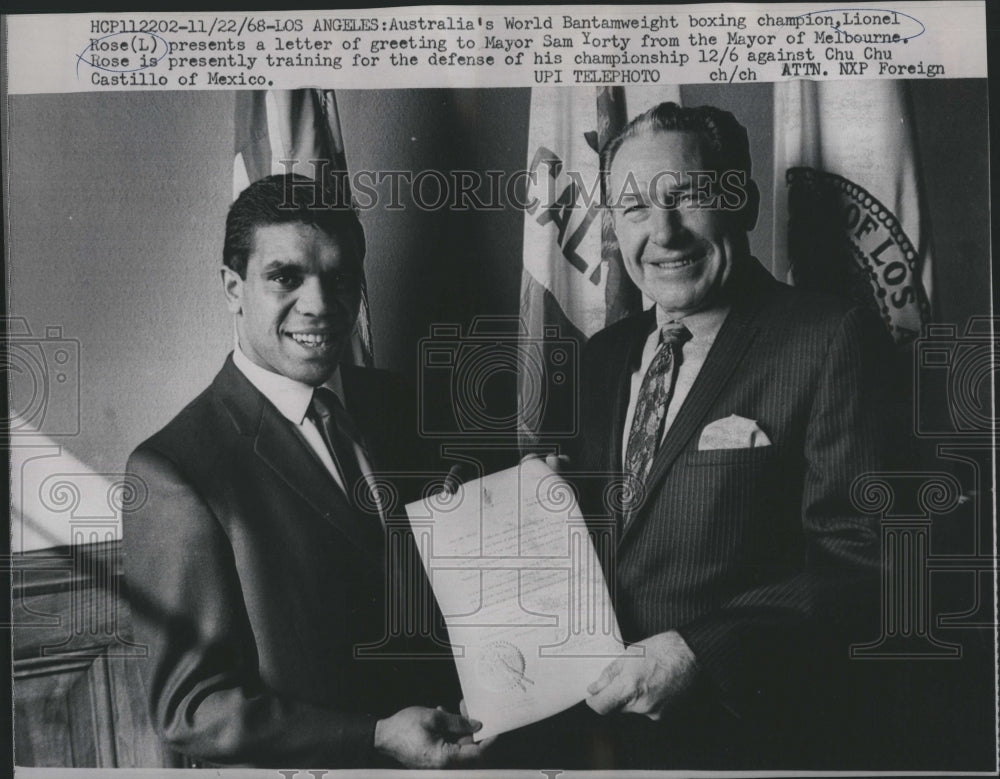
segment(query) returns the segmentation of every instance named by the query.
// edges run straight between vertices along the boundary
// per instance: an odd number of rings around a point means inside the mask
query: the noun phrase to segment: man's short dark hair
[[[673,102],[663,102],[636,117],[614,138],[601,150],[601,177],[602,189],[607,203],[607,184],[611,166],[618,151],[628,139],[663,131],[694,132],[700,137],[704,163],[708,169],[721,173],[731,170],[744,171],[747,183],[751,180],[752,166],[747,131],[731,113],[711,106],[683,107]]]
[[[321,183],[300,174],[276,174],[257,180],[245,189],[230,207],[227,218],[223,256],[224,264],[245,278],[248,259],[252,250],[256,227],[290,223],[300,223],[317,226],[330,236],[346,237],[355,243],[359,263],[365,255],[365,239],[362,227],[355,211],[346,201],[346,183],[341,176],[330,177],[329,182]]]

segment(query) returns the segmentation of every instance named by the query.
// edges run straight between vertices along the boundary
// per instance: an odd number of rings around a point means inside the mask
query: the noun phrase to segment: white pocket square
[[[707,425],[703,430],[699,439],[698,450],[741,449],[769,446],[771,442],[767,436],[759,427],[755,421],[733,414],[728,417],[717,420]]]

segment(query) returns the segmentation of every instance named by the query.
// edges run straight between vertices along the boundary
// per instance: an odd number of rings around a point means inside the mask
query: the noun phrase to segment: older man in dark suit
[[[173,748],[193,758],[217,764],[318,767],[407,766],[440,767],[476,758],[479,749],[467,738],[477,724],[436,706],[457,703],[458,689],[450,659],[428,659],[419,638],[393,650],[394,660],[364,657],[359,649],[378,646],[388,634],[387,601],[400,599],[386,557],[385,516],[371,482],[373,472],[428,467],[416,458],[416,424],[406,417],[412,398],[385,372],[338,367],[359,310],[364,237],[355,213],[316,200],[315,181],[274,175],[250,185],[232,205],[227,221],[222,278],[229,309],[234,316],[239,343],[210,387],[133,453],[127,469],[148,491],[148,499],[125,517],[126,581],[141,607],[134,615],[137,638],[150,648],[143,666],[155,726]]]
[[[851,641],[866,637],[852,632],[852,618],[877,603],[878,524],[851,506],[851,482],[884,463],[885,373],[892,342],[875,313],[832,296],[797,290],[775,280],[750,254],[747,233],[755,225],[759,195],[752,181],[747,134],[731,114],[710,107],[684,108],[665,102],[635,119],[603,152],[604,185],[626,271],[655,306],[599,332],[587,345],[583,359],[581,433],[571,457],[572,469],[625,477],[631,488],[623,506],[612,511],[618,524],[616,551],[608,571],[624,640],[643,647],[643,657],[617,659],[590,685],[587,703],[615,734],[615,767],[770,767],[809,760],[826,737],[836,696],[829,684]],[[582,498],[591,516],[609,513],[596,493]]]

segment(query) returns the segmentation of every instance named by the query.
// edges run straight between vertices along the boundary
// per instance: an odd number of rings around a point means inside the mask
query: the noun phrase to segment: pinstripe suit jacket
[[[847,642],[865,639],[848,627],[860,606],[875,606],[879,554],[877,517],[862,515],[851,506],[850,487],[857,475],[881,468],[886,445],[882,431],[891,340],[874,313],[829,296],[797,290],[774,280],[753,258],[735,267],[729,285],[732,308],[693,386],[654,459],[639,505],[626,529],[618,535],[608,574],[624,639],[630,643],[674,628],[692,648],[702,671],[700,706],[710,699],[745,722],[773,714],[792,714],[789,695],[820,702],[818,691],[831,651],[841,656]],[[621,472],[623,428],[630,380],[653,322],[653,309],[596,333],[585,349],[582,370],[582,419],[574,459],[583,471],[604,471],[610,479]],[[699,451],[699,436],[707,424],[733,414],[756,421],[772,443],[770,447]],[[592,483],[581,495],[589,517],[615,513]]]

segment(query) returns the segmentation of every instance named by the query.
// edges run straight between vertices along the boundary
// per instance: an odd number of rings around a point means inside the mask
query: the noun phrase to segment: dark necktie
[[[644,484],[663,434],[666,412],[673,394],[683,344],[692,337],[690,332],[684,325],[677,322],[669,322],[660,329],[659,346],[642,381],[627,444],[624,468],[640,485]],[[626,505],[624,515],[626,526],[631,516],[631,505]]]
[[[314,391],[310,409],[310,416],[316,424],[332,456],[350,503],[365,514],[378,514],[377,506],[372,495],[369,483],[362,473],[354,445],[359,440],[354,427],[344,407],[336,393],[324,387],[318,387]]]

